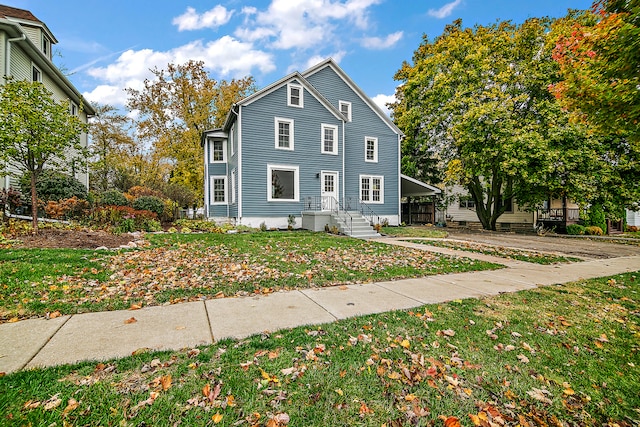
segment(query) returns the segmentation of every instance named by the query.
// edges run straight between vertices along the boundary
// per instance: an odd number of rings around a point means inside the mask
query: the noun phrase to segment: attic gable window
[[[339,108],[340,112],[344,115],[348,122],[351,122],[352,120],[351,107],[351,103],[346,101],[339,101]]]
[[[42,50],[46,57],[47,56],[50,60],[51,58],[51,54],[50,50],[51,46],[51,43],[47,36],[43,35],[42,38]]]
[[[299,108],[303,108],[303,86],[291,83],[287,85],[288,99],[288,106],[298,107]]]

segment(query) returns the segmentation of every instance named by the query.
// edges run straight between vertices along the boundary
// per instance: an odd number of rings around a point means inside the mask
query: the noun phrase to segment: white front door
[[[326,211],[334,209],[338,207],[336,206],[338,198],[338,172],[327,172],[323,171],[321,174],[321,190],[322,206],[322,210]]]

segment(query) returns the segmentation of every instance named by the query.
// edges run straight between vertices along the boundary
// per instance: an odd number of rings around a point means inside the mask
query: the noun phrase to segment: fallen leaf
[[[135,317],[131,317],[131,318],[125,320],[124,323],[127,324],[132,324],[137,322],[137,319]]]
[[[59,311],[55,311],[53,312],[48,314],[47,318],[50,319],[52,319],[60,317],[62,315]]]
[[[43,402],[44,408],[45,410],[49,410],[57,408],[62,402],[63,401],[59,398],[59,394],[55,394],[54,396]]]
[[[135,356],[147,353],[151,350],[149,348],[143,347],[144,348],[140,348],[132,352],[132,355]]]
[[[132,304],[129,309],[130,310],[138,310],[142,308],[142,306],[138,304]]]
[[[360,415],[373,414],[374,412],[363,402],[361,402],[359,412]]]
[[[223,417],[223,415],[218,412],[212,416],[212,421],[216,424],[220,423],[222,421]]]
[[[72,411],[78,408],[79,404],[75,399],[71,398],[70,398],[66,407],[63,412],[63,416],[65,416]]]
[[[525,364],[530,362],[529,358],[526,356],[522,354],[519,354],[517,357],[520,362],[525,363]]]
[[[532,390],[527,392],[528,395],[533,398],[544,403],[548,404],[552,404],[552,401],[545,395],[550,395],[550,392],[544,389],[540,389],[534,388]]]
[[[452,329],[442,330],[442,334],[446,336],[451,337],[455,336],[455,331],[451,330]]]
[[[400,345],[404,348],[408,349],[410,347],[410,343],[409,340],[405,339],[401,341]]]
[[[226,399],[227,406],[231,407],[235,407],[236,405],[235,399],[233,395],[228,395]]]
[[[461,424],[458,418],[453,416],[449,416],[451,417],[443,417],[444,425],[446,427],[461,427]]]
[[[165,391],[172,387],[172,377],[171,375],[167,375],[160,378],[160,383],[162,387],[163,391]]]
[[[344,285],[340,286],[339,285],[339,290],[348,290],[348,287]]]

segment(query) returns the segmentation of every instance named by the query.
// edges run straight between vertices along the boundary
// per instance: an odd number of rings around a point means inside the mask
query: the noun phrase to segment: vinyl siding
[[[242,177],[243,217],[285,217],[291,214],[298,215],[303,209],[305,197],[320,196],[321,182],[316,176],[322,170],[342,171],[342,121],[334,116],[331,112],[306,90],[304,90],[304,108],[287,106],[287,84],[245,106],[242,106]],[[299,201],[267,201],[268,184],[267,168],[269,164],[299,167]],[[275,149],[275,127],[274,116],[294,120],[294,151]],[[337,126],[338,155],[321,154],[321,124],[327,124]]]
[[[384,205],[376,204],[370,204],[371,208],[379,215],[399,215],[399,143],[398,136],[329,66],[325,68],[307,77],[308,81],[322,93],[333,106],[339,108],[339,101],[351,102],[352,110],[352,121],[345,124],[346,146],[345,189],[346,197],[358,200],[360,196],[359,191],[360,186],[359,175],[365,175],[384,176]],[[378,138],[378,163],[365,162],[365,136]]]
[[[533,225],[534,213],[532,212],[527,212],[514,201],[513,206],[513,212],[506,212],[498,218],[497,223],[521,224],[528,223]],[[475,209],[471,208],[461,208],[459,205],[459,200],[455,199],[447,208],[447,215],[450,216],[452,221],[456,221],[479,222]],[[469,193],[461,186],[455,185],[447,190],[448,196],[459,195],[465,196]]]

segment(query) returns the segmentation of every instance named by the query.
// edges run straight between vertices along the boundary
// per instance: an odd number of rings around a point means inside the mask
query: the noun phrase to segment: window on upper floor
[[[40,70],[34,65],[32,65],[32,81],[37,82],[41,82],[42,80],[42,74]]]
[[[78,108],[76,104],[72,102],[70,102],[69,107],[69,111],[70,115],[75,116],[78,114]]]
[[[365,162],[378,162],[378,139],[374,137],[365,137]]]
[[[231,173],[231,182],[230,186],[231,194],[231,203],[234,204],[236,203],[236,169],[233,169]]]
[[[291,83],[287,85],[288,99],[288,106],[298,107],[299,108],[303,108],[304,101],[303,98],[303,86]]]
[[[268,173],[268,188],[267,201],[282,201],[286,202],[299,201],[299,166],[274,165],[267,165]]]
[[[225,152],[225,140],[209,140],[210,159],[210,163],[221,163],[225,162],[226,153]]]
[[[210,180],[211,178],[210,186],[211,184],[210,201],[211,204],[226,204],[227,200],[227,194],[226,190],[227,184],[227,176],[211,176]]]
[[[230,132],[229,133],[229,138],[231,151],[231,155],[232,157],[235,153],[235,144],[234,131],[235,127],[236,126],[232,127]]]
[[[275,120],[275,148],[285,150],[294,150],[294,122],[292,119],[288,119],[276,117]]]
[[[352,112],[351,103],[346,101],[339,101],[339,108],[340,112],[344,115],[348,122],[352,122]]]
[[[327,154],[331,154],[338,155],[338,143],[337,139],[338,133],[338,127],[334,125],[322,124],[321,127],[321,152]]]
[[[51,58],[51,42],[47,36],[43,34],[42,37],[42,50],[46,57],[47,56],[50,60]]]
[[[362,202],[380,204],[384,203],[384,190],[383,186],[384,182],[384,178],[381,176],[372,176],[360,175],[360,198]]]

